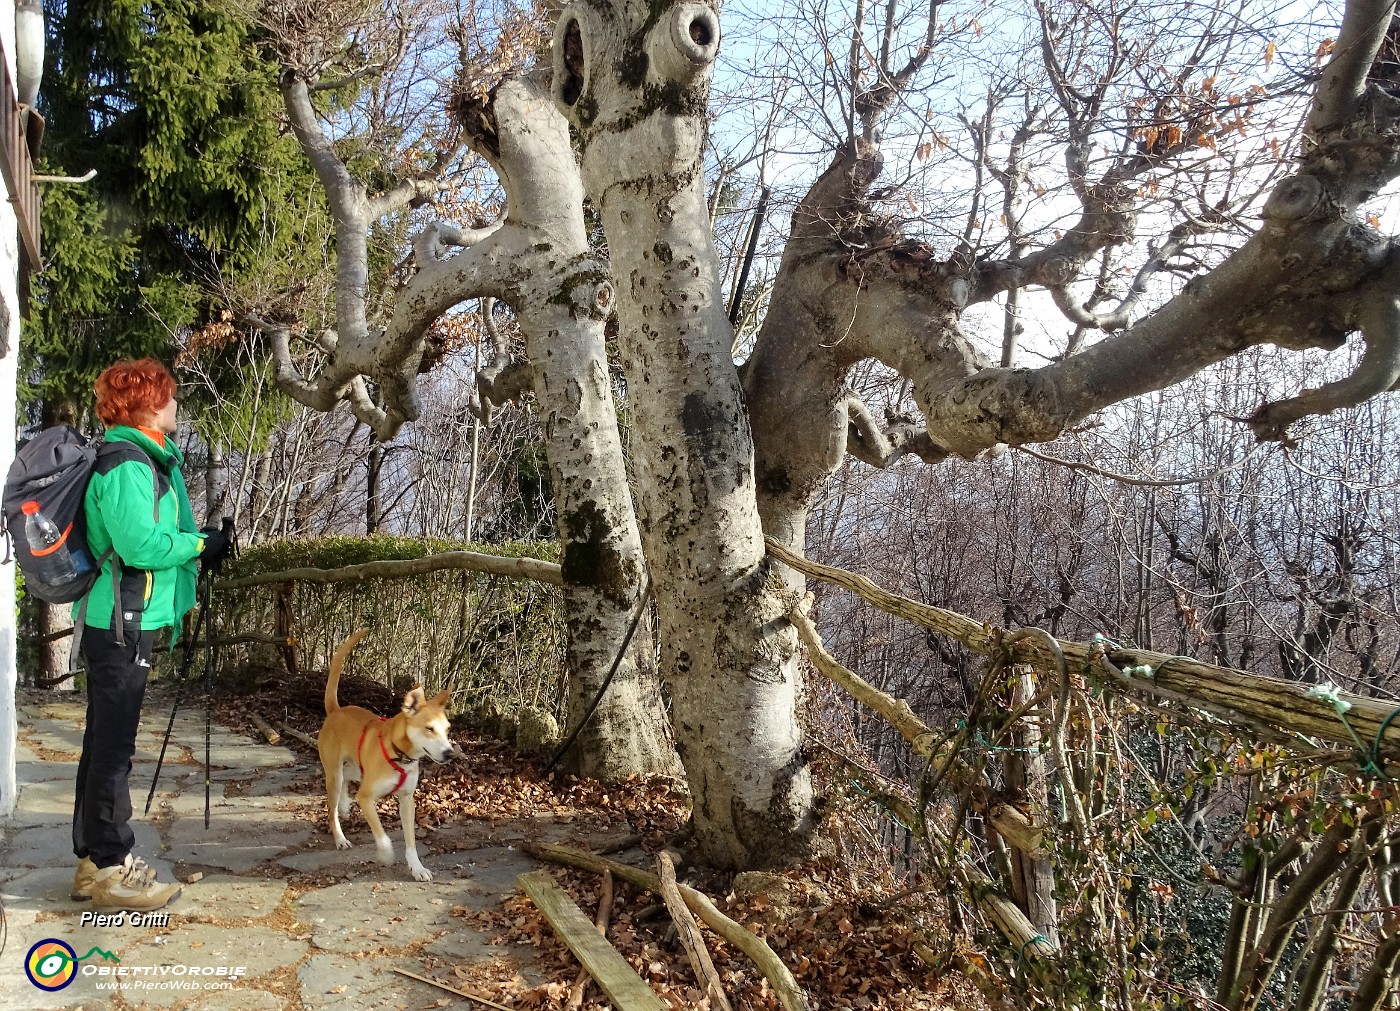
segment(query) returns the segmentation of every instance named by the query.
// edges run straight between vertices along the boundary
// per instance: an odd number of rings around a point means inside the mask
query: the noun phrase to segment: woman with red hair
[[[230,537],[220,530],[200,531],[195,522],[180,468],[184,459],[172,436],[176,430],[176,383],[167,369],[155,359],[121,360],[103,372],[96,381],[96,412],[106,427],[105,443],[86,490],[84,505],[88,542],[94,556],[103,559],[101,572],[89,593],[74,604],[75,634],[86,664],[88,703],[82,755],[78,766],[73,824],[74,853],[79,859],[72,895],[104,909],[158,910],[180,894],[179,885],[158,882],[154,870],[133,855],[132,809],[128,779],[156,630],[177,625],[196,600],[197,560],[213,565],[227,552]]]

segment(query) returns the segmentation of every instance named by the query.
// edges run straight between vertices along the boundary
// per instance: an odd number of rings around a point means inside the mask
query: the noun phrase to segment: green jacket
[[[120,561],[120,589],[123,625],[148,630],[175,625],[196,602],[197,556],[203,547],[203,535],[198,532],[180,468],[184,458],[171,437],[161,446],[134,427],[118,426],[106,430],[105,441],[130,443],[142,450],[156,466],[155,482],[149,464],[128,454],[100,456],[86,491],[84,503],[88,543],[95,559],[112,547]],[[95,627],[114,628],[112,561],[109,557],[88,595],[84,624]],[[154,496],[159,495],[159,520],[155,520]],[[82,598],[72,606],[75,620],[82,603]]]

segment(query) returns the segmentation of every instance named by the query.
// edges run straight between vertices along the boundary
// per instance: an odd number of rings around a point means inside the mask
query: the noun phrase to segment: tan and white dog
[[[360,706],[340,706],[337,699],[338,681],[347,656],[368,630],[363,628],[353,631],[333,654],[324,700],[327,715],[318,735],[318,747],[326,781],[330,831],[338,849],[351,848],[341,829],[340,819],[349,815],[351,799],[347,780],[360,782],[355,798],[375,838],[378,860],[386,865],[394,862],[393,845],[381,823],[375,806],[378,800],[395,793],[404,835],[406,862],[416,881],[431,881],[432,874],[422,865],[416,850],[414,793],[419,777],[419,761],[424,755],[439,763],[460,755],[446,735],[450,725],[444,708],[451,693],[445,690],[428,700],[420,686],[406,694],[401,712],[385,719]]]

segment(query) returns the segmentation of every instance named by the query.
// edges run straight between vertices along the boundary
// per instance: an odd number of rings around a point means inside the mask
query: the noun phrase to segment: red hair
[[[149,422],[150,416],[161,410],[175,394],[177,387],[173,377],[163,364],[150,357],[139,360],[120,360],[104,371],[95,382],[96,399],[95,412],[106,427],[131,426]]]

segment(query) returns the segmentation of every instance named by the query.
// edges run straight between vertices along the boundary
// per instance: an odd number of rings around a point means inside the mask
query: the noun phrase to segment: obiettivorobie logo
[[[35,987],[50,992],[60,990],[68,986],[76,976],[77,964],[95,955],[100,955],[105,961],[120,962],[120,958],[113,953],[94,946],[81,957],[76,956],[74,949],[62,940],[47,938],[37,942],[30,948],[25,960],[25,969],[28,979]]]

